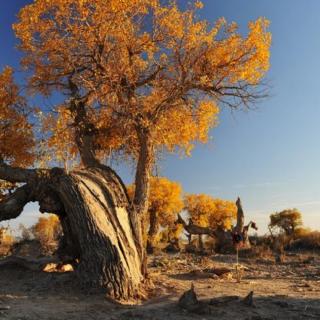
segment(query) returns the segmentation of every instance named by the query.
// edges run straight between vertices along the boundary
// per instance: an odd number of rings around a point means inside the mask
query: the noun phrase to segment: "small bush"
[[[10,231],[6,228],[0,228],[0,256],[5,256],[9,254],[10,253],[15,241],[14,237],[11,235]]]
[[[34,238],[40,242],[42,249],[43,254],[52,254],[57,249],[59,240],[62,234],[62,230],[59,219],[56,215],[51,215],[48,217],[40,217],[37,223],[31,228]]]
[[[286,245],[286,249],[291,250],[320,250],[320,232],[318,231],[308,231],[306,232],[301,232],[298,236],[297,235],[295,240],[291,242],[287,247]]]

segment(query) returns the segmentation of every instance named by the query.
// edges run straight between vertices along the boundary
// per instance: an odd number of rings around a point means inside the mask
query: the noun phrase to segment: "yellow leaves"
[[[76,161],[77,151],[74,134],[74,128],[72,125],[72,118],[70,113],[68,109],[63,105],[62,105],[56,109],[57,115],[55,118],[52,114],[47,115],[43,115],[40,119],[42,126],[42,130],[44,134],[49,134],[43,145],[40,145],[43,155],[40,160],[44,164],[48,163],[54,159],[67,169],[75,165]]]
[[[201,9],[202,9],[204,5],[203,4],[201,1],[197,0],[194,5],[196,7],[194,8]]]
[[[0,157],[11,164],[19,166],[27,166],[32,164],[34,160],[33,147],[34,149],[34,140],[32,127],[28,121],[27,114],[31,111],[27,108],[25,100],[19,95],[19,88],[14,82],[12,69],[6,67],[1,74],[0,72]]]
[[[204,194],[190,194],[185,196],[184,202],[185,204],[185,208],[188,212],[194,223],[201,226],[214,228],[221,227],[224,229],[230,229],[232,224],[233,220],[236,216],[237,209],[235,204],[232,202],[219,199],[215,199],[208,195]]]
[[[157,214],[158,220],[162,227],[168,226],[173,224],[176,219],[177,214],[182,210],[184,205],[182,199],[182,188],[180,184],[176,182],[170,180],[164,177],[152,177],[150,181],[149,211],[150,212],[154,212]],[[134,184],[127,187],[130,198],[133,198],[134,188]]]
[[[41,244],[44,247],[52,245],[52,242],[54,242],[58,240],[62,233],[62,230],[59,219],[56,215],[52,214],[47,217],[40,217],[38,221],[32,228],[32,232],[34,236]]]
[[[157,178],[153,177],[151,180],[150,190],[149,207],[149,211],[157,212],[160,224],[164,226],[171,224],[175,221],[177,213],[181,211],[183,207],[182,196],[182,188],[180,184],[176,182],[171,181],[164,177]]]
[[[174,109],[168,109],[168,112],[164,113],[159,121],[158,125],[155,129],[155,141],[157,145],[164,146],[170,153],[179,150],[181,154],[189,155],[196,142],[207,143],[210,129],[214,128],[218,123],[218,119],[219,109],[213,101],[205,100],[199,103],[198,107],[192,110],[190,107],[182,105]]]
[[[225,88],[237,88],[230,93],[237,95],[239,86],[257,86],[269,67],[271,36],[267,31],[268,20],[261,18],[249,24],[249,34],[245,37],[239,34],[235,23],[228,24],[224,18],[219,19],[212,28],[207,21],[198,18],[196,11],[204,6],[200,0],[185,10],[181,10],[175,1],[165,4],[157,0],[81,0],[60,0],[54,1],[38,0],[21,10],[18,23],[14,26],[17,36],[21,41],[21,49],[25,54],[23,65],[32,72],[30,85],[43,94],[49,95],[54,90],[66,90],[69,76],[84,96],[88,95],[88,113],[100,131],[96,139],[101,157],[119,151],[135,158],[140,150],[136,132],[137,124],[148,129],[152,136],[154,146],[157,151],[178,152],[189,155],[196,142],[206,143],[211,129],[217,125],[218,103],[226,94]],[[75,154],[74,136],[70,124],[74,120],[60,110],[55,125],[48,126],[51,146]],[[67,100],[63,107],[66,111],[69,107]],[[66,155],[56,153],[61,160]],[[64,143],[59,142],[64,137]]]

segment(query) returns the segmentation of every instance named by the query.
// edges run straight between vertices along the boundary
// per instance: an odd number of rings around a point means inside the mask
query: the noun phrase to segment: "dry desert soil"
[[[315,253],[303,254],[292,253],[286,256],[285,262],[277,265],[271,259],[243,259],[239,261],[244,269],[241,281],[237,283],[235,269],[235,255],[217,255],[206,257],[201,257],[185,254],[170,255],[166,254],[156,255],[149,257],[149,268],[153,286],[150,290],[149,298],[138,305],[119,305],[106,300],[102,294],[96,293],[88,294],[78,288],[72,272],[55,272],[31,271],[21,267],[11,265],[0,268],[0,319],[31,320],[42,319],[69,320],[73,319],[122,320],[136,319],[149,320],[216,319],[249,320],[286,319],[320,319],[320,255]],[[192,283],[194,289],[203,306],[195,310],[187,310],[179,305],[178,300],[184,292],[190,289]],[[244,303],[243,298],[253,290],[253,304]],[[223,275],[218,276],[211,271],[222,270]]]

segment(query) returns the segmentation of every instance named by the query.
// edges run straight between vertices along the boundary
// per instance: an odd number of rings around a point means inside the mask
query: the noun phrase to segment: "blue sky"
[[[223,15],[229,21],[236,21],[244,32],[248,21],[263,16],[271,21],[270,29],[273,37],[273,43],[271,51],[271,67],[268,78],[272,86],[269,99],[258,105],[257,110],[248,112],[236,112],[232,114],[227,109],[222,111],[219,126],[211,132],[213,140],[209,145],[196,147],[191,158],[180,159],[172,155],[159,165],[161,174],[180,182],[186,192],[199,193],[207,193],[213,196],[233,200],[241,196],[247,219],[257,221],[262,233],[266,231],[269,214],[283,209],[296,207],[302,212],[305,225],[314,229],[320,229],[320,192],[319,188],[320,174],[320,150],[319,146],[320,128],[320,97],[319,92],[320,56],[320,21],[319,16],[320,0],[297,1],[287,0],[204,0],[205,6],[200,16],[212,22]],[[0,1],[0,41],[1,45],[0,68],[8,64],[18,68],[19,53],[13,48],[16,42],[11,27],[19,8],[30,1],[22,0]],[[20,221],[28,223],[34,220],[36,205],[28,205]],[[127,183],[132,179],[131,170],[121,167],[120,174]]]

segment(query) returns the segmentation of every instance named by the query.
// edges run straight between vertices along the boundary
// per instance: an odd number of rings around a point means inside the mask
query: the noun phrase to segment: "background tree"
[[[219,228],[230,230],[233,222],[236,217],[237,208],[234,202],[220,199],[216,199],[208,195],[204,194],[190,194],[185,196],[184,201],[185,208],[187,211],[194,224],[198,225],[202,227],[209,227],[215,229]]]
[[[150,183],[149,207],[147,216],[144,224],[145,230],[148,230],[147,237],[147,252],[152,253],[156,244],[155,241],[159,231],[160,227],[168,229],[173,229],[177,214],[183,209],[182,192],[182,188],[179,183],[171,181],[164,177],[152,177]],[[134,186],[132,185],[128,187],[129,194],[133,194]]]
[[[301,213],[296,209],[287,209],[280,212],[277,212],[270,215],[270,219],[269,228],[272,230],[277,229],[286,234],[284,235],[290,236],[294,235],[297,229],[298,228],[302,226],[302,220]]]
[[[237,215],[237,209],[236,205],[232,202],[214,198],[208,195],[204,194],[190,194],[185,196],[184,201],[185,208],[188,213],[191,220],[193,224],[202,227],[211,229],[213,231],[219,229],[226,230],[230,230],[233,222]],[[202,237],[203,236],[199,235],[199,244],[202,248]]]
[[[36,239],[40,242],[43,252],[47,254],[52,254],[57,248],[59,240],[62,235],[62,230],[58,216],[54,215],[50,215],[49,217],[40,217],[37,222],[32,228],[32,233],[35,239]]]
[[[0,204],[1,220],[16,217],[28,201],[39,201],[41,212],[52,212],[59,215],[64,232],[75,256],[81,260],[77,272],[85,286],[101,286],[106,287],[109,295],[118,299],[126,299],[136,295],[145,273],[145,258],[142,239],[141,218],[147,212],[151,170],[156,160],[156,156],[160,151],[182,152],[189,154],[196,141],[207,143],[209,130],[217,124],[218,103],[233,107],[247,106],[261,96],[259,85],[269,67],[270,34],[266,30],[268,22],[263,18],[249,24],[249,34],[244,37],[239,34],[235,24],[228,25],[222,18],[213,26],[198,18],[196,11],[202,4],[196,1],[195,6],[183,11],[173,2],[166,6],[155,0],[106,1],[102,0],[59,0],[52,2],[45,0],[38,0],[21,10],[18,23],[14,27],[23,55],[22,64],[30,76],[28,86],[30,90],[48,96],[58,91],[61,101],[44,118],[44,128],[48,147],[58,151],[51,154],[58,156],[66,146],[70,159],[80,157],[82,169],[68,174],[62,169],[26,169],[13,167],[9,159],[2,161],[0,168],[0,179],[15,183],[26,183]],[[120,178],[110,168],[103,166],[101,161],[107,157],[120,154],[136,162],[135,189],[133,206],[129,206],[126,190]]]

